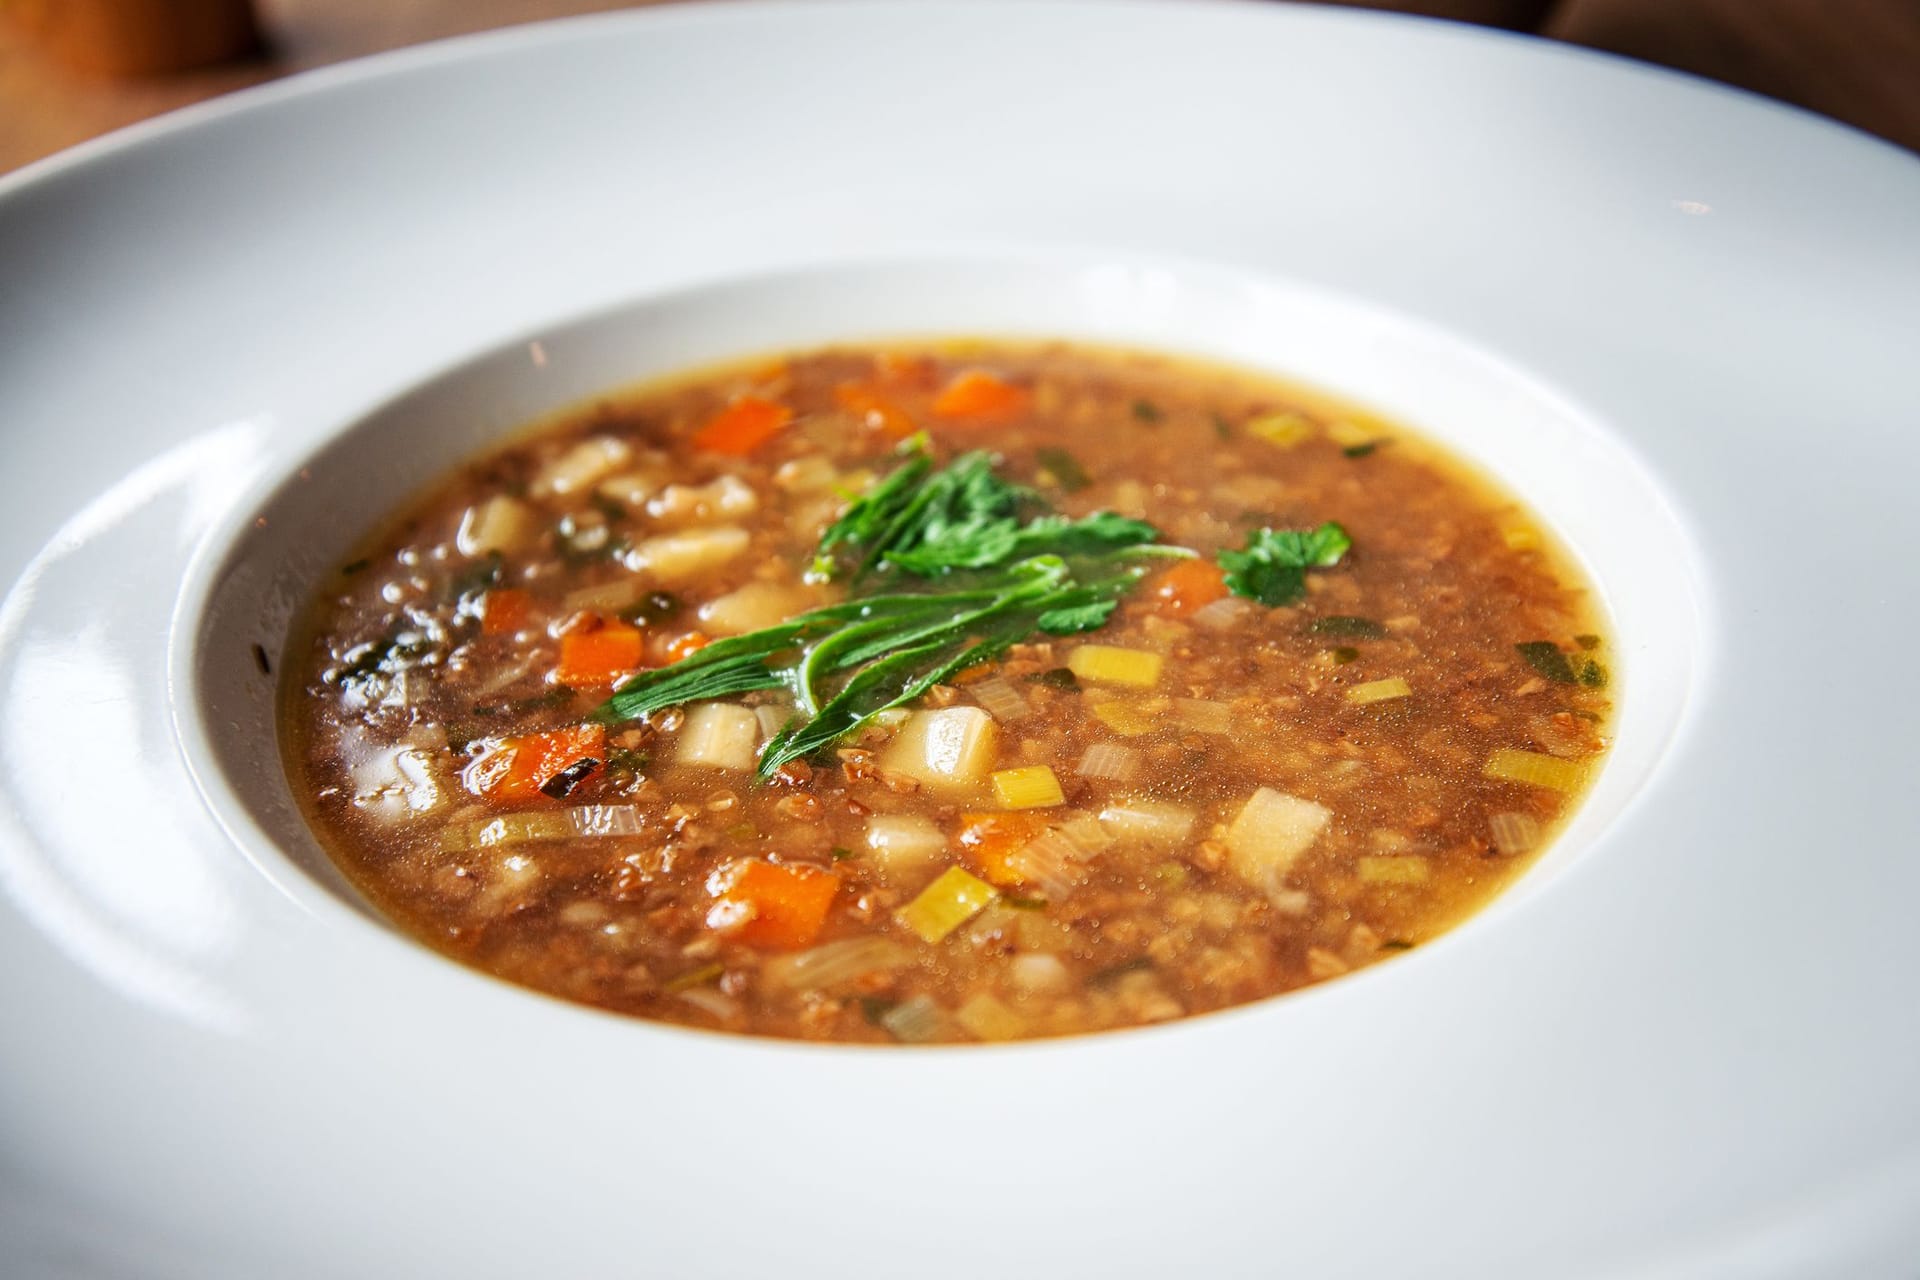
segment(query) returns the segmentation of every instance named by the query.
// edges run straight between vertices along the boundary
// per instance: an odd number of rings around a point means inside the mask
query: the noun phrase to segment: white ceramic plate
[[[585,20],[449,44],[294,80],[93,145],[0,183],[0,419],[9,445],[0,533],[0,929],[0,1271],[9,1276],[726,1275],[1783,1275],[1899,1272],[1920,1250],[1920,1013],[1909,934],[1920,887],[1907,653],[1915,630],[1920,304],[1920,163],[1879,143],[1731,92],[1567,50],[1451,27],[1271,5],[708,6]],[[960,329],[1067,332],[1220,354],[1316,379],[1428,426],[1526,489],[1596,573],[1628,653],[1620,747],[1578,829],[1495,910],[1409,957],[1299,996],[1155,1030],[991,1050],[856,1051],[714,1037],[602,1016],[498,984],[425,954],[355,908],[284,822],[250,644],[273,641],[309,565],[420,474],[535,410],[683,359],[842,335]],[[411,430],[381,406],[417,387]],[[392,453],[326,448],[350,429]]]

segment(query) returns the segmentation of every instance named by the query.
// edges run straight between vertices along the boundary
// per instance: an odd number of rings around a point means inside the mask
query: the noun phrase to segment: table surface
[[[1920,151],[1920,0],[1335,0],[1346,3],[1482,21],[1665,63],[1799,103]],[[305,69],[419,42],[550,17],[634,7],[635,0],[255,0],[270,52],[256,59],[188,73],[119,79],[81,75],[56,64],[15,25],[0,18],[0,174],[87,139],[185,105]]]

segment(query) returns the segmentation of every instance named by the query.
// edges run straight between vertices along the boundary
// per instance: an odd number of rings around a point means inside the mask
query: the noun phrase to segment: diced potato
[[[1028,993],[1039,993],[1065,990],[1070,983],[1071,977],[1065,965],[1054,955],[1043,953],[1026,953],[1014,956],[1008,965],[1008,972],[1013,985]]]
[[[1367,856],[1360,859],[1358,865],[1359,878],[1365,883],[1378,884],[1419,884],[1428,881],[1430,870],[1427,859],[1420,856]]]
[[[626,466],[634,454],[632,448],[625,440],[614,437],[595,437],[581,442],[554,459],[530,482],[529,491],[535,497],[561,496],[587,490]]]
[[[1163,663],[1161,654],[1113,646],[1088,644],[1079,646],[1069,655],[1067,665],[1078,679],[1098,684],[1113,684],[1131,687],[1148,688],[1158,683]]]
[[[659,485],[654,476],[641,472],[629,471],[608,478],[596,486],[596,493],[626,508],[642,508],[659,490]]]
[[[1483,769],[1483,776],[1567,792],[1577,791],[1584,781],[1586,770],[1582,764],[1539,753],[1513,749],[1499,749],[1494,752]]]
[[[707,765],[737,771],[750,771],[755,767],[761,736],[760,720],[753,709],[732,703],[710,702],[691,707],[679,735],[676,759],[682,763]]]
[[[910,902],[895,913],[900,923],[928,944],[937,943],[983,908],[997,896],[997,891],[990,885],[958,867],[949,867]]]
[[[981,992],[963,1003],[955,1012],[955,1020],[972,1035],[983,1041],[1004,1041],[1018,1038],[1025,1029],[1025,1020],[1011,1008],[989,993]]]
[[[1141,799],[1108,806],[1099,813],[1099,823],[1117,840],[1150,847],[1169,848],[1179,845],[1190,836],[1197,817],[1191,808],[1171,803]]]
[[[1048,765],[1035,765],[995,772],[990,777],[996,797],[1005,809],[1045,808],[1064,804],[1065,797],[1057,777]]]
[[[821,457],[810,456],[783,463],[775,473],[774,484],[787,493],[811,493],[825,491],[834,487],[841,477],[831,461]]]
[[[704,486],[670,485],[647,504],[648,513],[656,519],[671,522],[694,522],[745,516],[758,509],[758,496],[752,487],[732,475],[724,475]]]
[[[638,604],[647,593],[646,582],[638,577],[629,577],[575,589],[563,597],[563,612],[587,610],[609,616],[623,613]]]
[[[1503,856],[1518,856],[1532,851],[1539,843],[1542,830],[1538,821],[1527,814],[1508,812],[1491,815],[1488,821],[1489,832],[1496,848]]]
[[[751,538],[745,531],[735,526],[719,526],[667,535],[642,542],[626,555],[630,567],[649,572],[656,581],[665,584],[685,583],[736,558],[747,549]]]
[[[533,511],[525,504],[511,497],[502,495],[493,497],[466,510],[456,536],[456,546],[465,555],[511,554],[527,545],[538,530],[539,522]]]
[[[1346,691],[1346,701],[1353,705],[1366,705],[1411,696],[1412,689],[1404,678],[1396,676],[1353,686]]]
[[[891,870],[924,863],[945,852],[947,845],[947,837],[932,820],[922,815],[898,814],[875,814],[867,821],[866,844],[877,862]]]
[[[1275,889],[1298,856],[1313,845],[1329,824],[1332,812],[1320,804],[1262,786],[1247,802],[1230,825],[1225,838],[1231,866],[1239,876],[1262,890]]]
[[[998,731],[994,721],[983,709],[971,706],[956,706],[912,713],[878,761],[882,768],[912,777],[931,788],[951,791],[972,788],[984,779],[994,763],[998,745]]]
[[[767,582],[752,582],[709,602],[698,611],[703,630],[715,635],[734,635],[770,628],[805,610],[810,602],[807,593],[792,586]]]

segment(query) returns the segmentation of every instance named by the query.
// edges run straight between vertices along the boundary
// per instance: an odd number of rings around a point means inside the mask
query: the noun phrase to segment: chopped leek
[[[947,845],[947,837],[928,817],[916,814],[875,814],[867,821],[866,844],[879,864],[892,868],[903,868],[926,862],[944,852]]]
[[[1584,781],[1587,771],[1581,763],[1525,750],[1502,748],[1492,754],[1482,772],[1486,777],[1566,792],[1577,791]]]
[[[1049,765],[1034,765],[994,772],[990,779],[996,797],[1002,807],[1011,810],[1043,808],[1064,804],[1065,797],[1057,777]]]
[[[949,867],[910,902],[895,913],[896,920],[928,944],[937,943],[993,900],[997,891],[990,885],[958,867]]]
[[[1184,842],[1191,834],[1196,822],[1194,809],[1173,803],[1141,799],[1108,806],[1099,813],[1099,821],[1103,828],[1118,840],[1158,848],[1171,848]]]
[[[945,1013],[931,997],[919,995],[903,1002],[880,1014],[878,1022],[899,1040],[908,1043],[922,1043],[938,1039],[945,1031],[947,1020]]]
[[[1248,421],[1243,428],[1248,434],[1280,448],[1290,448],[1312,437],[1315,433],[1315,427],[1311,420],[1296,411],[1281,410],[1263,414]]]
[[[1233,725],[1233,713],[1230,704],[1217,701],[1186,698],[1174,698],[1172,704],[1175,717],[1184,727],[1201,733],[1223,735],[1231,733]]]
[[[1004,1041],[1018,1038],[1025,1030],[1025,1021],[1012,1009],[990,993],[981,992],[963,1003],[955,1012],[955,1020],[967,1031],[978,1039],[985,1041]]]
[[[1404,678],[1396,676],[1352,686],[1346,692],[1346,700],[1350,705],[1362,706],[1407,697],[1412,693],[1410,685]]]
[[[1529,815],[1512,812],[1503,812],[1491,816],[1488,821],[1489,833],[1498,852],[1504,856],[1513,857],[1530,852],[1538,845],[1541,835],[1540,824]]]
[[[885,972],[908,966],[914,958],[909,950],[893,940],[870,934],[828,942],[804,951],[777,956],[767,961],[762,969],[763,979],[772,986],[792,990],[819,990],[833,988],[873,973]]]
[[[1131,748],[1108,742],[1098,742],[1087,748],[1076,770],[1080,776],[1121,782],[1129,781],[1138,775],[1142,760],[1140,753]]]
[[[1104,645],[1088,644],[1079,646],[1069,655],[1068,667],[1079,680],[1097,684],[1112,684],[1130,687],[1151,688],[1160,680],[1163,661],[1161,655],[1147,651]]]
[[[1358,874],[1362,882],[1372,884],[1419,884],[1428,881],[1430,869],[1427,859],[1420,856],[1375,856],[1360,857],[1358,864]]]

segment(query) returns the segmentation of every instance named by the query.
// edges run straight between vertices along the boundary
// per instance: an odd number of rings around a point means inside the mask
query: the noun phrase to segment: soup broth
[[[1185,360],[1066,344],[949,343],[831,349],[703,371],[615,395],[542,424],[424,493],[327,580],[288,656],[283,715],[290,774],[324,846],[377,907],[426,945],[504,979],[572,1000],[653,1019],[759,1035],[886,1043],[1019,1039],[1147,1024],[1260,999],[1383,961],[1450,928],[1515,879],[1581,797],[1606,747],[1613,701],[1611,647],[1592,591],[1522,504],[1402,425],[1273,379]]]

